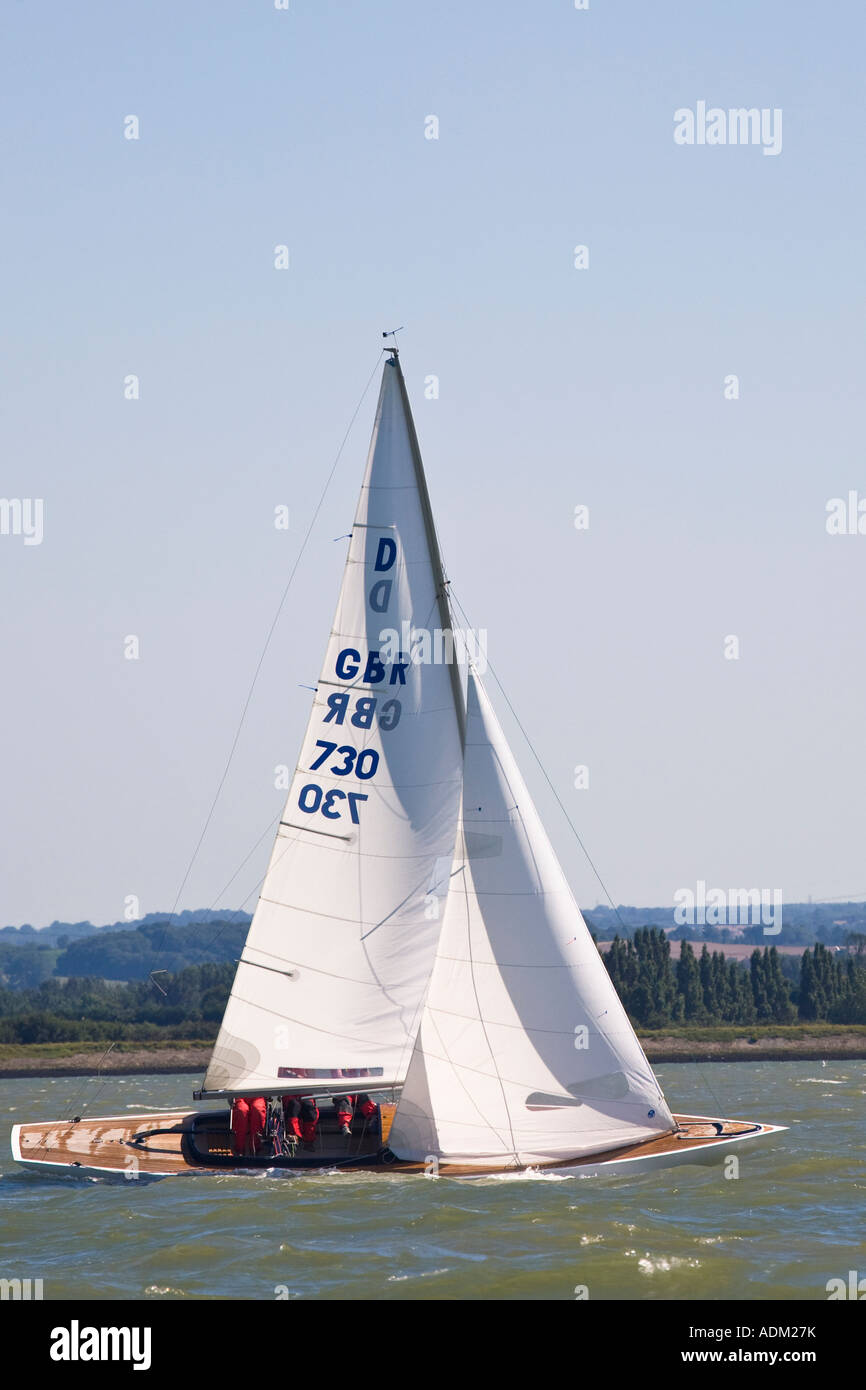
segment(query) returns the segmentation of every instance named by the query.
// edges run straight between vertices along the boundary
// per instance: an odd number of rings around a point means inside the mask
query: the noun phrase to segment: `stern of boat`
[[[157,1179],[195,1170],[190,1158],[189,1140],[195,1115],[185,1110],[132,1115],[15,1124],[10,1135],[13,1160],[28,1170],[61,1176],[111,1178],[129,1181]]]

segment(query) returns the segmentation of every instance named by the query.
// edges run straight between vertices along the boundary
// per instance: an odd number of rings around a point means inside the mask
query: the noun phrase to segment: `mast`
[[[407,390],[399,358],[399,350],[395,344],[391,351],[392,355],[388,360],[395,370],[408,429],[409,441],[434,575],[438,577],[436,596],[441,629],[454,635],[454,629],[446,578],[432,512],[424,469]],[[452,659],[449,663],[453,695],[460,733],[461,747],[465,747],[465,706],[457,659]]]

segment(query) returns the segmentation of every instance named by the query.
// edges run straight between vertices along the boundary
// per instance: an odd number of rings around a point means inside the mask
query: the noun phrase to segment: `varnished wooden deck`
[[[545,1170],[591,1168],[604,1164],[680,1153],[684,1150],[696,1150],[718,1144],[720,1140],[772,1132],[775,1127],[748,1121],[728,1120],[717,1122],[702,1117],[675,1115],[674,1119],[682,1127],[683,1133],[666,1134],[640,1143],[623,1146],[577,1159],[569,1158],[539,1165]],[[441,1176],[476,1176],[515,1171],[515,1165],[483,1167],[441,1163],[438,1170]],[[404,1163],[399,1165],[400,1172],[424,1171],[426,1165]],[[721,1134],[716,1127],[717,1123],[722,1125]]]
[[[22,1162],[50,1165],[69,1170],[101,1171],[129,1177],[224,1172],[228,1169],[197,1164],[189,1142],[196,1111],[175,1111],[163,1113],[26,1124],[16,1127],[17,1157]],[[600,1164],[679,1154],[685,1149],[698,1150],[721,1141],[772,1132],[775,1127],[747,1121],[723,1120],[721,1132],[706,1117],[676,1116],[683,1131],[577,1159],[566,1159],[544,1165],[545,1169],[595,1167]],[[442,1176],[477,1176],[513,1171],[513,1165],[472,1166],[441,1163],[439,1171]],[[395,1161],[385,1167],[372,1156],[362,1168],[382,1172],[423,1173],[425,1164]],[[395,1106],[383,1107],[383,1131],[387,1134]],[[328,1166],[334,1155],[322,1153],[322,1167]],[[244,1159],[237,1159],[237,1169],[245,1168]]]
[[[134,1116],[80,1119],[77,1123],[66,1121],[21,1125],[18,1132],[18,1148],[21,1161],[128,1173],[131,1179],[136,1173],[158,1175],[210,1171],[191,1164],[184,1149],[196,1112],[178,1111]]]

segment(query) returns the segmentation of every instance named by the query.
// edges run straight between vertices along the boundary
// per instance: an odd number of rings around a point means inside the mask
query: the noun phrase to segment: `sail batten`
[[[523,1166],[587,1155],[668,1132],[675,1123],[588,931],[477,674],[469,672],[463,793],[454,867],[436,957],[407,1076],[388,1142],[398,1158],[419,1161],[433,1157],[469,1165],[499,1160]]]
[[[385,362],[366,472],[350,537],[341,589],[299,759],[274,842],[272,856],[204,1085],[203,1094],[301,1089],[308,1076],[375,1076],[381,1086],[398,1085],[404,1077],[435,949],[437,865],[452,857],[462,776],[463,702],[456,661],[417,663],[407,653],[387,651],[383,632],[422,628],[436,614],[443,629],[451,628],[439,550],[406,390],[395,355]],[[255,958],[260,952],[272,965],[262,970]]]

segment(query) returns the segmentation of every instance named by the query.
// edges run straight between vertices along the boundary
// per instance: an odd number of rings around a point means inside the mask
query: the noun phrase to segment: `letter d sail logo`
[[[389,537],[381,537],[379,541],[374,567],[377,572],[382,572],[392,568],[395,562],[397,551],[396,541]]]
[[[380,573],[393,569],[397,553],[397,545],[395,539],[388,537],[381,537],[378,542],[377,550],[374,564],[374,571]],[[368,601],[372,611],[378,613],[384,613],[388,611],[392,588],[392,579],[382,579],[374,583],[368,594]]]

